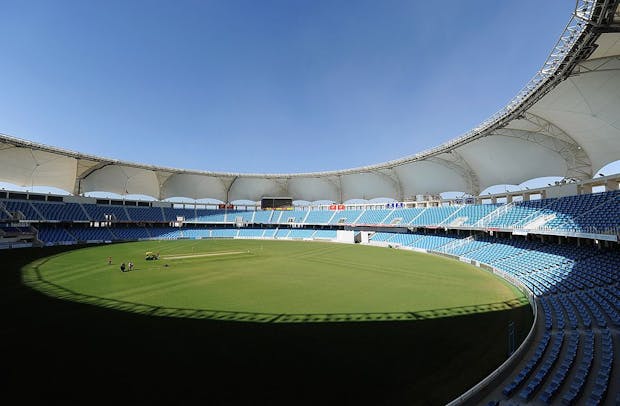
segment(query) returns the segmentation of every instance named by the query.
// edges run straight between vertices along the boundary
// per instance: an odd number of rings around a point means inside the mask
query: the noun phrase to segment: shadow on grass
[[[4,396],[16,395],[21,402],[59,400],[84,403],[102,402],[231,405],[315,405],[320,404],[357,405],[444,404],[483,378],[507,357],[507,324],[515,321],[517,343],[522,340],[531,326],[532,316],[528,305],[455,316],[375,323],[350,321],[345,322],[246,323],[150,315],[62,300],[45,295],[22,284],[20,268],[36,258],[60,252],[56,249],[1,252],[2,264],[0,298],[5,313],[2,325],[3,368],[6,373]]]

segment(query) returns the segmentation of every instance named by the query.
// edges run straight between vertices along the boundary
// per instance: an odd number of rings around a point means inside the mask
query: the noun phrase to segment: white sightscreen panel
[[[40,186],[49,186],[58,188],[72,193],[75,183],[76,169],[77,161],[73,158],[67,157],[52,153],[26,148],[20,148],[11,147],[0,150],[0,180],[25,187]]]
[[[381,197],[397,199],[399,198],[398,188],[395,181],[386,176],[373,173],[364,173],[362,174],[354,174],[342,176],[342,201],[347,201],[353,199],[364,199],[368,200]]]
[[[155,198],[159,198],[159,185],[155,172],[150,170],[116,165],[109,165],[95,171],[81,181],[81,188],[83,192],[103,191],[116,193],[120,195],[131,194],[136,194],[150,196]]]
[[[325,200],[340,201],[340,194],[337,185],[339,183],[338,179],[330,180],[330,178],[300,178],[291,178],[288,183],[288,194],[295,200],[301,200],[310,201]]]
[[[226,194],[227,184],[232,180],[227,178],[220,178],[211,176],[192,174],[174,174],[169,177],[162,187],[162,199],[166,199],[174,197],[184,197],[196,199],[216,199],[222,201],[226,201]]]
[[[459,172],[438,163],[426,161],[412,163],[394,168],[402,184],[405,199],[413,198],[419,194],[434,194],[446,191],[461,191],[466,192],[468,188],[467,182]]]
[[[248,200],[257,201],[266,196],[281,197],[288,197],[288,192],[286,188],[286,179],[280,179],[248,178],[239,177],[232,185],[229,195],[229,201],[242,200]]]
[[[493,185],[504,184],[519,184],[529,179],[546,176],[565,176],[567,169],[567,165],[564,159],[557,153],[547,148],[543,148],[538,144],[518,138],[493,135],[472,142],[458,148],[457,151],[469,164],[478,176],[481,190]]]
[[[590,158],[594,170],[620,158],[620,61],[614,61],[604,67],[617,70],[600,72],[584,73],[568,79],[530,109],[530,111],[556,124],[570,135],[578,144],[582,146]]]

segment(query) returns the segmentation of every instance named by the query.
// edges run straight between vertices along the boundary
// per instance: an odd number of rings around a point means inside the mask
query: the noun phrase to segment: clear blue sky
[[[437,145],[467,131],[504,106],[539,69],[567,23],[575,2],[566,0],[478,1],[315,1],[235,1],[39,1],[0,1],[0,90],[0,132],[41,143],[112,158],[189,169],[244,172],[298,172],[343,169],[403,157]]]

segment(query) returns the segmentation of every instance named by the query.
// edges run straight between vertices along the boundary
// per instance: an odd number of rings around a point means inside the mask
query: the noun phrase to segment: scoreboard
[[[288,197],[263,197],[261,200],[261,209],[289,210],[293,210],[293,202],[292,198]]]

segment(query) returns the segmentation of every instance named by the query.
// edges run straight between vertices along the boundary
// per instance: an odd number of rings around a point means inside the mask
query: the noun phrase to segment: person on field
[[[121,262],[120,268],[121,272],[125,272],[126,268],[124,261],[122,264]]]
[[[129,271],[133,271],[134,265],[132,261],[131,260],[128,264],[128,269]]]
[[[107,261],[108,261],[108,265],[111,265],[112,263],[112,257],[110,256],[108,256]]]

